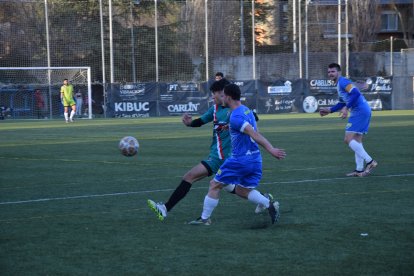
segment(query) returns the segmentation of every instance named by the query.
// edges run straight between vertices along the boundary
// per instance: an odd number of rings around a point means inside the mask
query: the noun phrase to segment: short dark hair
[[[230,96],[233,100],[240,100],[241,95],[241,91],[238,85],[234,84],[230,84],[224,87],[224,93],[226,96]]]
[[[218,72],[214,75],[217,76],[222,77],[223,79],[224,76],[222,72]]]
[[[224,78],[223,79],[216,81],[210,86],[210,91],[214,92],[221,91],[223,90],[225,86],[229,84],[230,82]]]
[[[341,71],[341,68],[339,64],[336,63],[332,63],[328,65],[328,68],[335,68],[338,70],[336,71]]]
[[[68,81],[68,79],[66,78],[62,81],[66,81],[64,80]]]

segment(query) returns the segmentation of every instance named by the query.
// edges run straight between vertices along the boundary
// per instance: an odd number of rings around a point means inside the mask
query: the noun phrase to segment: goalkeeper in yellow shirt
[[[68,79],[64,79],[63,84],[60,91],[61,95],[61,101],[64,107],[64,116],[66,123],[71,122],[73,122],[73,118],[75,114],[76,110],[76,103],[74,99],[73,94],[74,88],[73,90],[73,85],[69,83]],[[70,106],[71,108],[71,112],[69,117],[68,111]]]

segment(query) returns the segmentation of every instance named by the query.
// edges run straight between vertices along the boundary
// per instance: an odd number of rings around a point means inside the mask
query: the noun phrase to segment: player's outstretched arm
[[[280,159],[284,159],[286,157],[286,153],[283,149],[275,148],[264,136],[259,133],[255,131],[251,125],[247,125],[244,130],[244,133],[248,135],[274,157],[280,160]]]

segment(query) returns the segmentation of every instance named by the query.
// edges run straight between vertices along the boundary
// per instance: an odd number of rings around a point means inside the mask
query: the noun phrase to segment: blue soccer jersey
[[[346,131],[364,134],[368,132],[370,122],[371,114],[371,109],[367,102],[365,98],[351,80],[341,76],[338,80],[337,85],[337,89],[339,101],[335,106],[331,107],[331,111],[334,112],[341,109],[345,106],[352,112],[348,120],[348,123],[346,127]]]
[[[246,188],[253,188],[257,187],[262,176],[262,160],[259,148],[256,142],[250,138],[250,136],[244,133],[244,130],[249,123],[256,131],[256,122],[252,111],[245,106],[241,105],[241,106],[233,110],[230,119],[230,131],[232,147],[232,156],[225,161],[218,171],[214,179],[218,182],[225,184],[231,184],[240,185]]]
[[[356,111],[359,109],[365,109],[369,108],[364,96],[361,94],[359,90],[352,81],[344,77],[340,77],[337,83],[337,89],[339,100],[339,102],[344,103],[347,107],[348,108],[354,111]]]
[[[232,149],[232,156],[237,158],[238,157],[243,157],[255,155],[260,154],[259,148],[256,142],[251,139],[249,135],[244,134],[244,128],[250,124],[256,131],[257,129],[256,122],[253,113],[250,109],[243,105],[232,111],[230,118],[230,130]]]

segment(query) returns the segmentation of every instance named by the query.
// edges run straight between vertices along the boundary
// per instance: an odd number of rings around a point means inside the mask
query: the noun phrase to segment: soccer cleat
[[[74,123],[74,120],[72,119],[68,120],[71,122],[69,123]]]
[[[69,121],[67,120],[64,121],[67,123],[69,123]]]
[[[267,208],[263,205],[262,204],[258,204],[256,207],[255,212],[257,214],[264,212]],[[268,193],[264,193],[266,194],[262,194],[271,201],[273,201],[273,197],[272,194]]]
[[[369,163],[368,162],[364,171],[366,174],[370,174],[375,167],[377,167],[378,164],[377,161],[373,160],[372,159]]]
[[[159,220],[162,221],[167,217],[167,211],[165,205],[161,203],[157,203],[149,199],[148,198],[147,203],[151,210],[153,210],[156,214]]]
[[[280,203],[276,201],[274,202],[271,201],[270,204],[269,209],[268,207],[269,214],[271,218],[272,224],[279,221],[280,217],[279,204]]]
[[[203,219],[200,217],[195,220],[188,222],[189,225],[207,225],[205,226],[211,225],[212,222],[211,222],[210,218],[206,219]]]
[[[346,174],[347,177],[363,177],[369,175],[363,171],[353,170],[355,171]]]

